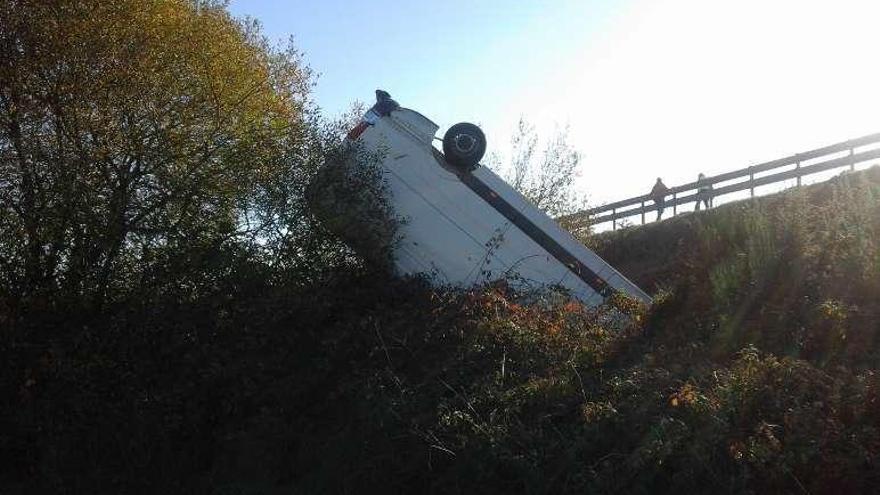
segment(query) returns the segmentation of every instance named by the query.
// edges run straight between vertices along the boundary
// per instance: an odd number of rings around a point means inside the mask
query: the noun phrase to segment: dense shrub
[[[702,491],[715,487],[731,491],[868,491],[876,479],[876,456],[880,448],[880,384],[873,371],[823,370],[803,360],[780,358],[748,346],[730,359],[709,359],[705,342],[665,341],[660,328],[673,299],[662,300],[650,315],[624,299],[594,310],[555,297],[532,305],[496,286],[467,292],[429,289],[423,282],[337,274],[308,292],[285,292],[252,286],[231,299],[159,306],[128,304],[89,324],[64,320],[62,315],[35,323],[25,346],[3,348],[4,420],[4,481],[10,490],[114,492],[159,491],[262,493],[267,491],[468,492],[478,491],[567,492],[590,490],[619,492]],[[606,328],[609,314],[628,313],[628,325],[611,333]]]

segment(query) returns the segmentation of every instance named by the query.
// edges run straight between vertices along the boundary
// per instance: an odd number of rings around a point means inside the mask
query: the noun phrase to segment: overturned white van
[[[318,176],[318,216],[345,233],[355,251],[386,242],[390,246],[392,269],[401,275],[427,274],[437,285],[468,286],[503,279],[527,289],[550,287],[563,288],[587,305],[598,305],[617,290],[650,305],[652,298],[579,242],[490,170],[478,165],[486,149],[486,138],[477,126],[465,123],[453,125],[443,137],[443,153],[433,147],[438,126],[418,112],[400,107],[385,91],[377,90],[377,102],[347,136],[347,141],[380,156],[378,169],[387,185],[388,203],[403,221],[398,227],[396,242],[391,243],[390,231],[380,224],[364,226],[362,218],[338,208],[333,207],[348,194],[342,184],[346,182],[340,175],[358,162],[328,163]]]

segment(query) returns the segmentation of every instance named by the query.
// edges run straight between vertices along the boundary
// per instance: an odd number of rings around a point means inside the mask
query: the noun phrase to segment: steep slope
[[[31,492],[392,493],[777,493],[869,493],[880,483],[880,377],[877,373],[880,297],[880,172],[876,169],[825,184],[596,238],[595,243],[603,256],[658,297],[651,312],[623,298],[595,311],[551,295],[535,306],[497,286],[468,291],[434,290],[417,280],[393,281],[368,273],[334,273],[307,289],[266,286],[259,270],[230,297],[186,303],[129,305],[75,333],[73,320],[47,313],[1,347],[3,390],[0,487],[7,493]],[[628,328],[610,332],[607,324],[612,307],[631,316]]]
[[[829,223],[835,220],[825,216],[843,212],[836,220],[840,222],[856,222],[851,226],[857,229],[866,218],[849,218],[841,209],[849,211],[857,207],[872,209],[871,200],[875,198],[871,190],[880,184],[880,167],[873,167],[862,172],[842,174],[828,181],[771,195],[726,204],[709,211],[684,213],[672,218],[642,226],[633,226],[597,235],[588,241],[603,257],[630,278],[652,291],[675,283],[688,273],[689,264],[707,238],[720,235],[718,241],[741,242],[748,232],[733,232],[737,228],[747,228],[745,222],[757,215],[766,217],[766,221],[773,222],[776,230],[792,230],[807,227],[796,222],[807,223],[811,229],[837,229]]]
[[[725,205],[709,212],[683,215],[667,221],[600,236],[593,241],[598,252],[629,277],[651,290],[667,290],[678,300],[680,318],[698,317],[722,328],[732,342],[760,344],[777,353],[854,366],[875,366],[880,308],[880,168],[876,167],[863,172],[838,176],[831,181],[762,198]],[[832,346],[828,332],[833,327],[839,334]]]
[[[322,433],[313,441],[326,449],[325,462],[354,444],[376,447],[348,465],[358,473],[352,478],[377,489],[464,493],[475,491],[545,493],[574,492],[803,492],[814,493],[871,492],[880,478],[880,380],[877,375],[880,311],[880,170],[874,169],[811,187],[600,237],[595,243],[601,254],[644,287],[657,291],[657,305],[649,315],[625,305],[635,324],[621,333],[608,332],[603,316],[563,302],[540,309],[518,304],[515,296],[490,288],[468,294],[431,294],[433,317],[414,323],[375,326],[374,361],[363,365],[373,373],[358,403],[364,417],[347,424],[364,436],[341,435],[326,444]],[[327,488],[328,475],[309,478],[311,489]],[[411,351],[414,342],[427,352]]]

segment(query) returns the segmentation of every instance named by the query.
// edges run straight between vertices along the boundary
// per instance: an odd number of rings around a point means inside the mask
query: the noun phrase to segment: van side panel
[[[396,249],[396,268],[400,274],[429,273],[441,283],[462,286],[504,278],[531,288],[552,285],[565,287],[587,304],[594,305],[603,302],[608,286],[650,303],[650,297],[573,237],[485,166],[464,174],[444,164],[443,157],[433,147],[432,138],[438,127],[418,112],[402,109],[378,120],[360,136],[368,148],[386,152],[382,164],[388,183],[395,212],[405,221],[400,228],[400,243]],[[576,274],[575,265],[582,266]]]
[[[400,130],[398,125],[383,117],[361,136],[368,149],[387,150],[382,164],[393,201],[394,212],[404,220],[399,233],[401,238],[396,253],[396,267],[400,274],[427,273],[437,278],[440,283],[463,286],[473,284],[482,278],[496,277],[507,267],[485,262],[488,246],[495,232],[505,227],[503,219],[495,215],[486,215],[486,209],[468,188],[461,183],[456,176],[439,165],[434,158],[430,143],[422,143],[407,133]]]
[[[532,223],[540,229],[580,261],[612,287],[648,303],[652,302],[651,298],[637,286],[628,280],[598,256],[574,238],[545,214],[533,206],[519,193],[486,167],[480,167],[472,172],[474,176],[482,181]],[[566,285],[587,285],[582,281],[575,282],[578,277],[566,278]],[[590,289],[590,293],[596,292]]]

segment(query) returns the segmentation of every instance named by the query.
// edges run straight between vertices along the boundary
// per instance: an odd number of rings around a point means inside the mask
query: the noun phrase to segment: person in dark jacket
[[[669,189],[662,181],[662,179],[658,177],[656,182],[652,189],[650,194],[657,208],[657,220],[661,220],[665,207],[665,198],[668,193]]]
[[[704,174],[700,173],[698,176],[698,191],[695,209],[695,211],[700,211],[700,204],[702,201],[707,211],[712,205],[712,184],[707,182]]]

